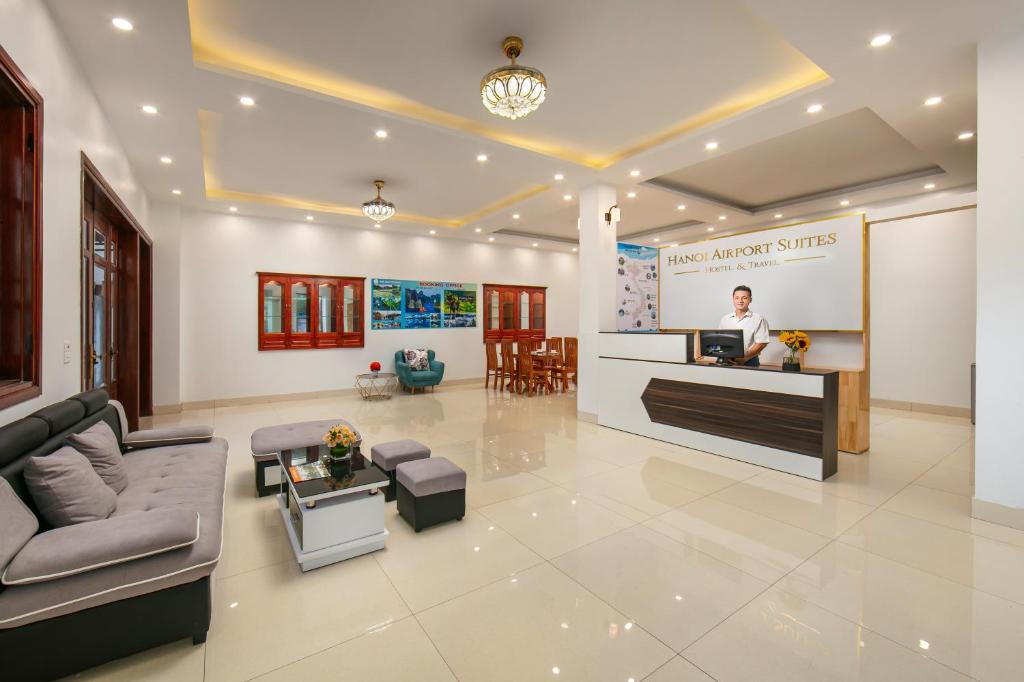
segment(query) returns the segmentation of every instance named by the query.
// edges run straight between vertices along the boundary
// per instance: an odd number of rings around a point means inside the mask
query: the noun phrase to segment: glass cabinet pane
[[[543,303],[535,303],[533,305],[534,310],[533,315],[533,329],[543,329],[544,325],[544,307]]]
[[[520,322],[519,329],[530,329],[530,315],[529,294],[523,291],[520,295]]]
[[[499,295],[497,291],[492,291],[490,295],[489,308],[489,323],[488,328],[493,329],[499,329]]]
[[[356,332],[358,329],[358,313],[354,286],[350,285],[345,285],[343,289],[343,332]]]
[[[292,333],[307,333],[311,331],[310,327],[309,312],[309,288],[307,284],[303,283],[296,283],[292,285],[292,325],[291,329]]]
[[[337,329],[335,310],[335,286],[330,284],[320,284],[318,288],[318,296],[319,324],[318,331],[322,333],[336,333]]]
[[[282,333],[282,310],[283,288],[281,283],[271,281],[264,284],[263,291],[264,313],[264,321],[263,323],[264,333]]]

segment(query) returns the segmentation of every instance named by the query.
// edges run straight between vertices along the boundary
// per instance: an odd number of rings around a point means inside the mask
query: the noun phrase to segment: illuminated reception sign
[[[659,260],[662,329],[716,328],[722,316],[731,311],[731,294],[734,287],[742,284],[753,288],[752,310],[766,316],[772,329],[860,331],[864,328],[864,301],[863,280],[865,229],[862,214],[858,214],[762,230],[660,249]]]
[[[386,279],[373,279],[371,283],[371,329],[423,329],[475,327],[477,307],[477,284],[430,281],[421,281]]]

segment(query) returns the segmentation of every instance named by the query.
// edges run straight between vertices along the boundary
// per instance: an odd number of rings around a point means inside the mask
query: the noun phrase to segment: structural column
[[[615,310],[616,260],[616,225],[605,222],[605,215],[616,202],[616,187],[605,184],[596,184],[583,188],[579,196],[580,226],[579,271],[579,336],[577,409],[582,418],[596,421],[598,386],[598,332],[616,330]]]
[[[978,43],[978,132],[977,333],[977,422],[975,446],[975,495],[973,507],[974,517],[1024,529],[1024,450],[1021,443],[1020,426],[1024,411],[1024,364],[1018,348],[1024,335],[1024,267],[1020,266],[1024,248],[1024,223],[1020,203],[1020,180],[1024,175],[1024,129],[1019,118],[1024,106],[1024,31]]]

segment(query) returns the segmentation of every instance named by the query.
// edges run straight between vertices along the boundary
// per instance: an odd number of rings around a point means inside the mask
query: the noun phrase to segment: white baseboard
[[[972,516],[981,520],[1013,528],[1019,530],[1024,530],[1024,508],[1015,508],[988,501],[980,500],[976,497],[972,499]]]
[[[870,401],[870,406],[883,408],[949,416],[970,418],[970,408],[944,405],[872,398]]]

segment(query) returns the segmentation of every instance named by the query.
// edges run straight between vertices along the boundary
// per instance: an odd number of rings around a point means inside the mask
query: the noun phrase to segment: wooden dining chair
[[[553,337],[546,340],[546,344],[547,350],[552,351],[557,351],[561,357],[562,356],[563,350],[563,341],[562,337]]]
[[[485,373],[485,389],[489,386],[490,380],[493,375],[494,378],[494,388],[498,388],[502,369],[498,356],[497,347],[497,342],[494,340],[485,340],[485,347],[486,366]]]
[[[513,341],[506,340],[501,342],[501,359],[499,380],[502,388],[507,388],[512,391],[518,390],[518,376],[515,350]]]
[[[577,385],[578,371],[577,365],[578,355],[578,339],[575,337],[565,337],[564,344],[563,381],[571,380],[574,385]]]
[[[520,340],[519,345],[518,361],[520,372],[520,379],[522,386],[521,392],[531,395],[538,391],[545,379],[545,371],[542,365],[531,354],[537,345],[529,340]]]

